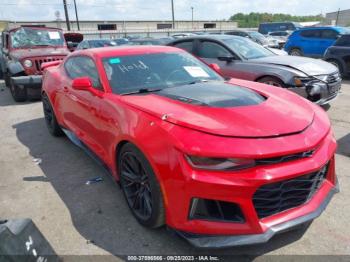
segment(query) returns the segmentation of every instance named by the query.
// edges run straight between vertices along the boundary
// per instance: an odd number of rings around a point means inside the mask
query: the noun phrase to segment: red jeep
[[[61,60],[70,53],[68,49],[61,29],[54,28],[34,26],[22,26],[20,27],[3,31],[2,36],[0,58],[1,68],[6,85],[10,88],[13,97],[15,101],[20,102],[30,99],[40,98],[42,76],[41,63]]]

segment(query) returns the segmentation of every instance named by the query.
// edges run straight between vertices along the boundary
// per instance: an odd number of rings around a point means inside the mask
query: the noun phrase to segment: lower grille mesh
[[[253,203],[259,219],[273,215],[291,208],[299,206],[307,202],[315,193],[319,189],[327,174],[329,163],[320,170],[313,173],[288,180],[265,185],[259,188],[255,193],[253,197]]]

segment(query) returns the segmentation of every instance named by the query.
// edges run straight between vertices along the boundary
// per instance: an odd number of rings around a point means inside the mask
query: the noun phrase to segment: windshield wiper
[[[48,47],[52,47],[55,45],[43,44],[37,44],[32,46],[37,46]]]
[[[163,89],[154,89],[143,88],[133,91],[125,93],[120,94],[122,95],[129,95],[136,94],[149,93],[161,91]]]
[[[193,80],[188,82],[182,83],[181,83],[178,85],[177,86],[192,85],[199,83],[207,83],[211,81],[215,81],[216,80],[201,79],[197,80]]]

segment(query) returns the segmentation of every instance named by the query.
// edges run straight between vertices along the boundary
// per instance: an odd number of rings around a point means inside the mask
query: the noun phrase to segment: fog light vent
[[[237,204],[234,203],[215,200],[201,199],[197,198],[193,198],[191,202],[189,217],[190,220],[197,219],[201,220],[220,221],[230,222],[243,223],[245,222],[244,217],[240,208]]]

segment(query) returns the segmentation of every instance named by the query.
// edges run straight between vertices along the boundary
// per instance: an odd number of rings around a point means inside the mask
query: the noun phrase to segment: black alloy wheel
[[[52,107],[47,95],[44,94],[42,97],[43,107],[45,121],[48,129],[50,133],[54,136],[62,136],[63,134],[63,132],[58,123]]]
[[[127,200],[130,206],[133,210],[135,214],[143,220],[146,220],[150,218],[152,213],[152,206],[151,193],[149,181],[149,178],[144,169],[142,165],[135,155],[130,152],[126,152],[122,157],[121,176],[123,188],[126,194]]]
[[[164,212],[162,196],[159,185],[150,165],[142,153],[136,147],[131,144],[126,144],[121,150],[119,158],[119,165],[120,183],[129,207],[136,218],[142,225],[153,228],[158,227],[164,224]]]

